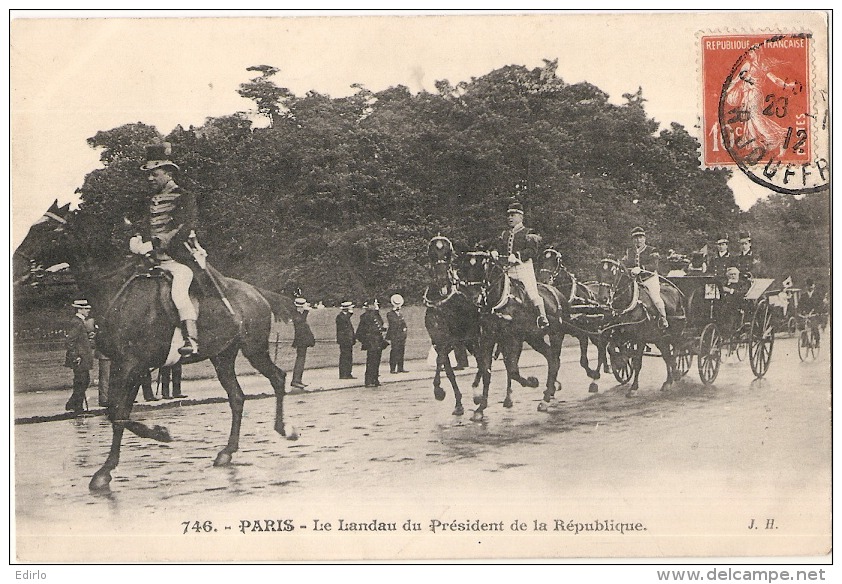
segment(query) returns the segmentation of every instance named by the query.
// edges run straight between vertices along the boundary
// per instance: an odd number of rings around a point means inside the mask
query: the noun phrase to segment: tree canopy
[[[82,211],[97,237],[107,237],[116,244],[126,237],[123,218],[137,212],[149,190],[139,169],[145,143],[165,139],[173,144],[173,158],[183,170],[177,182],[198,196],[202,241],[213,263],[225,273],[277,290],[301,288],[309,298],[329,302],[400,292],[409,300],[419,300],[427,280],[424,253],[429,237],[445,233],[462,250],[504,229],[507,203],[516,196],[526,207],[526,223],[544,235],[544,243],[560,249],[569,267],[586,278],[602,255],[622,253],[633,225],[647,227],[653,245],[688,252],[701,247],[718,232],[737,230],[742,219],[727,182],[731,171],[700,167],[698,140],[677,123],[663,129],[646,114],[643,89],[625,95],[623,105],[610,104],[607,93],[588,83],[566,84],[556,73],[557,61],[546,61],[543,67],[508,66],[454,85],[444,79],[436,83],[437,93],[413,93],[401,85],[375,92],[355,84],[356,94],[338,99],[313,91],[299,97],[273,83],[279,69],[266,65],[249,68],[260,75],[241,85],[238,93],[254,101],[256,114],[270,117],[270,127],[254,128],[249,114],[241,112],[207,120],[201,127],[177,128],[164,135],[141,122],[99,132],[88,143],[101,150],[104,167],[89,174],[81,188]]]

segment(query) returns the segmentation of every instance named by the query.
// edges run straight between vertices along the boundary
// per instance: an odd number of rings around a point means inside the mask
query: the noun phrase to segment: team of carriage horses
[[[512,380],[536,388],[536,378],[523,379],[518,370],[518,359],[525,342],[546,358],[549,373],[539,410],[545,411],[560,386],[558,379],[562,341],[567,334],[579,339],[580,363],[592,380],[600,378],[600,371],[612,373],[619,383],[628,387],[626,395],[631,397],[637,389],[644,356],[661,356],[666,364],[667,377],[660,389],[665,390],[688,373],[695,357],[700,379],[705,386],[716,381],[722,359],[733,355],[741,361],[747,356],[754,377],[763,378],[770,365],[776,329],[781,327],[770,298],[781,291],[769,289],[775,280],[755,278],[749,292],[736,298],[723,292],[723,283],[711,275],[659,277],[662,297],[666,307],[669,327],[660,326],[657,313],[644,301],[648,291],[622,262],[608,257],[599,261],[596,281],[580,282],[565,266],[560,252],[548,247],[536,258],[535,271],[551,326],[542,329],[535,322],[534,307],[528,302],[518,282],[507,275],[505,264],[488,251],[476,250],[457,254],[449,238],[439,235],[430,240],[427,250],[431,279],[423,297],[427,306],[426,325],[438,355],[434,386],[436,400],[445,398],[440,379],[442,370],[448,376],[456,398],[455,416],[464,412],[458,387],[448,355],[458,342],[469,346],[477,359],[476,389],[482,381],[482,391],[474,394],[475,418],[481,418],[487,405],[492,360],[501,354],[507,371],[507,389],[504,407],[511,407]],[[597,346],[597,368],[589,367],[588,344]],[[592,381],[589,391],[598,392],[598,386]]]

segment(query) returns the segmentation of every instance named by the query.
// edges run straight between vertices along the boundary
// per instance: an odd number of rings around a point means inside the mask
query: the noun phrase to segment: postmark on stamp
[[[702,86],[703,160],[705,165],[713,167],[735,165],[754,182],[778,192],[796,194],[826,190],[829,185],[829,114],[826,88],[813,80],[811,68],[811,34],[762,35],[740,34],[701,36],[702,62]]]

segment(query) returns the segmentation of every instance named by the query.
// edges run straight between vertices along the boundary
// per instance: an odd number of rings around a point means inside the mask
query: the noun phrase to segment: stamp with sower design
[[[755,183],[782,193],[800,194],[825,190],[829,185],[829,116],[826,85],[815,82],[811,68],[812,35],[800,33],[773,35],[735,34],[700,36],[702,53],[703,160],[706,166],[736,166]]]

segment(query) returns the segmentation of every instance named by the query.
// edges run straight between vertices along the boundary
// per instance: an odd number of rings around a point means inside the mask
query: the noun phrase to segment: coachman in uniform
[[[172,299],[177,309],[182,326],[184,344],[178,351],[183,356],[189,356],[198,352],[197,312],[189,296],[189,288],[193,279],[192,266],[195,262],[189,249],[195,240],[198,218],[195,196],[182,190],[174,181],[175,172],[181,169],[167,158],[171,153],[169,143],[147,146],[147,161],[139,168],[149,172],[148,179],[155,191],[149,202],[148,215],[148,234],[151,240],[146,242],[140,233],[132,237],[129,245],[131,252],[139,254],[150,254],[160,267],[172,275]]]
[[[66,403],[65,410],[80,413],[84,411],[85,395],[90,382],[90,371],[93,367],[94,361],[93,321],[88,318],[91,310],[90,304],[85,300],[80,299],[73,302],[72,306],[76,309],[75,317],[71,318],[66,330],[66,339],[65,344],[66,352],[64,366],[73,369],[73,389],[71,397]]]
[[[404,366],[405,349],[407,336],[407,326],[401,311],[404,301],[403,297],[399,294],[393,294],[390,300],[393,307],[387,313],[388,328],[385,339],[391,343],[390,358],[390,373],[400,373],[407,372]]]
[[[636,227],[630,232],[634,246],[627,249],[621,261],[631,272],[634,276],[638,276],[642,285],[646,288],[659,314],[659,325],[664,328],[669,327],[664,303],[660,293],[659,266],[660,255],[655,248],[646,244],[646,231],[640,227]]]
[[[352,379],[356,378],[352,375],[353,361],[353,347],[356,341],[354,328],[351,319],[354,306],[352,302],[348,301],[341,302],[341,309],[336,318],[336,341],[339,346],[340,353],[339,358],[339,379]]]
[[[715,253],[710,256],[707,261],[707,274],[713,276],[721,285],[725,285],[727,281],[727,268],[733,265],[733,261],[728,249],[728,245],[729,241],[727,236],[722,236],[716,241],[717,249]]]

